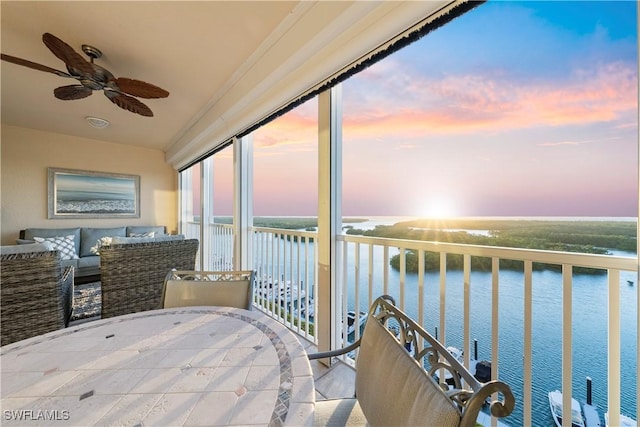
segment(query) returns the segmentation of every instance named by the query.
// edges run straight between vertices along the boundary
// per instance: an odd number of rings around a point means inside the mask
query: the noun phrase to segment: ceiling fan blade
[[[104,92],[107,97],[115,104],[121,108],[147,117],[153,117],[153,113],[150,108],[135,98],[127,95],[110,90],[105,90]]]
[[[91,95],[92,91],[91,89],[81,85],[71,85],[67,86],[64,86],[54,89],[54,94],[56,98],[63,100],[73,100],[85,98]]]
[[[0,54],[0,59],[9,62],[31,68],[37,70],[52,73],[62,77],[73,77],[67,73],[51,68],[47,66],[16,57],[4,54]]]
[[[51,51],[57,57],[63,61],[69,67],[87,74],[93,74],[93,66],[88,62],[70,46],[55,36],[49,33],[45,33],[42,38],[44,43]]]
[[[169,96],[169,92],[161,88],[143,81],[127,78],[117,78],[115,82],[120,91],[137,97],[146,98],[164,98]]]

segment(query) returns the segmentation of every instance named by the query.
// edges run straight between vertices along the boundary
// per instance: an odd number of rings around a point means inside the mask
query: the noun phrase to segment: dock
[[[583,413],[585,420],[586,427],[601,427],[601,421],[599,413],[596,406],[591,405],[586,403],[582,404],[583,409]]]
[[[476,421],[478,427],[482,426],[483,427],[491,427],[492,425],[491,416],[488,414],[482,411],[480,411]],[[497,426],[502,427],[507,427],[509,426],[502,421],[498,420],[497,422]]]

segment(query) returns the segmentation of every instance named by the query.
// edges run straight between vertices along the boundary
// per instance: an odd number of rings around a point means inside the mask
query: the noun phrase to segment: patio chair
[[[376,299],[371,307],[363,334],[355,343],[343,349],[310,354],[310,360],[339,356],[357,350],[355,388],[357,397],[316,401],[315,412],[315,424],[325,426],[363,425],[380,426],[405,426],[428,425],[474,427],[480,410],[494,394],[494,399],[490,404],[490,413],[497,417],[505,417],[512,412],[516,401],[508,384],[497,380],[481,383],[439,342],[406,314],[396,307],[390,297],[384,296]],[[451,386],[447,381],[453,380]]]
[[[165,278],[168,272],[174,269],[181,270],[193,270],[199,245],[197,238],[180,240],[114,244],[102,247],[100,253],[101,286],[102,294],[102,318],[106,318],[131,313],[157,309],[161,306],[163,287]]]
[[[254,271],[173,271],[167,274],[164,284],[162,300],[162,306],[165,308],[202,305],[235,307],[250,310],[252,309],[254,276]]]
[[[40,245],[17,245],[21,248],[9,246],[0,248],[0,300],[1,346],[66,327],[71,316],[73,293],[73,267],[61,267],[60,252],[35,247]]]

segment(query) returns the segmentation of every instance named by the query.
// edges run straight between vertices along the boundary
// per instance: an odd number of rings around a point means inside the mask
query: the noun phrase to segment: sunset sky
[[[638,206],[638,58],[635,1],[533,2],[489,1],[343,83],[343,215],[358,216],[637,216]],[[314,99],[254,133],[254,215],[317,215],[317,108]],[[231,197],[221,186],[216,196],[219,208],[228,204]],[[220,165],[224,165],[231,152],[220,155]],[[226,166],[219,167],[217,173],[225,173]]]

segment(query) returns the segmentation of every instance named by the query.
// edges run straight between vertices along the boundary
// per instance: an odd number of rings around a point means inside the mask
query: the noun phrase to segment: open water
[[[573,275],[573,377],[572,396],[583,403],[586,399],[586,378],[591,377],[593,386],[592,403],[600,409],[603,427],[607,401],[607,308],[608,292],[606,275]],[[547,394],[550,390],[561,389],[562,325],[562,273],[547,271],[533,272],[533,426],[553,426]],[[521,271],[500,271],[499,282],[499,378],[510,385],[516,397],[516,407],[512,415],[503,420],[511,426],[523,426],[523,414],[521,401],[523,394],[524,276]],[[622,272],[620,281],[622,374],[621,405],[622,413],[635,418],[637,404],[636,400],[637,308],[638,277],[635,273]],[[471,272],[471,340],[478,340],[478,358],[491,360],[491,272]],[[463,347],[463,271],[450,271],[447,275],[446,300],[446,346]],[[358,295],[359,307],[355,308],[355,259],[353,245],[349,245],[348,262],[348,310],[367,311],[369,298],[368,265],[368,250],[360,250],[360,271]],[[439,277],[437,273],[426,273],[425,278],[424,302],[425,328],[433,334],[439,322]],[[405,298],[402,304],[409,315],[418,318],[418,275],[407,273],[405,281]],[[375,247],[373,253],[373,280],[372,299],[383,293],[383,248]],[[371,229],[378,225],[392,224],[405,218],[373,218],[368,222],[347,224],[362,229]],[[390,293],[399,304],[399,272],[389,268]],[[615,255],[635,257],[635,253],[615,251]]]
[[[575,275],[573,285],[573,396],[580,401],[586,400],[586,377],[591,377],[593,382],[593,404],[601,408],[602,416],[607,405],[607,306],[608,294],[606,276]],[[562,278],[560,273],[542,271],[533,273],[533,419],[535,426],[553,426],[546,392],[561,388],[562,308]],[[522,272],[501,271],[499,298],[499,377],[510,385],[517,398],[523,396],[524,281]],[[622,371],[621,411],[635,418],[636,406],[635,398],[637,373],[636,356],[637,285],[628,285],[627,280],[637,281],[635,275],[623,273],[620,284],[622,313],[621,314]],[[478,358],[491,360],[491,273],[471,272],[471,338],[478,341]],[[463,347],[463,276],[461,271],[452,271],[447,274],[446,301],[446,346]],[[424,327],[433,334],[439,322],[439,275],[429,272],[425,277]],[[418,288],[417,275],[408,274],[406,278],[404,307],[410,316],[417,317]],[[368,277],[361,277],[359,293],[360,310],[367,311]],[[390,268],[390,293],[399,303],[399,273]],[[373,296],[382,294],[382,266],[375,266]],[[522,406],[518,405],[513,414],[504,421],[514,426],[522,425]],[[348,303],[350,309],[354,309],[355,289],[350,289]],[[365,260],[360,270],[366,272]],[[352,273],[348,283],[355,283]]]
[[[607,314],[608,288],[606,275],[573,275],[573,298],[573,377],[572,396],[582,402],[586,401],[586,377],[593,379],[592,403],[600,409],[603,427],[607,401]],[[562,388],[561,375],[562,339],[562,274],[557,272],[539,271],[533,273],[533,422],[535,426],[553,426],[547,395],[549,391]],[[522,272],[502,270],[499,277],[499,378],[510,385],[517,399],[521,401],[523,385],[524,299],[524,276]],[[620,279],[621,321],[621,363],[622,369],[621,412],[636,418],[637,338],[637,274],[623,271]],[[471,339],[478,340],[478,358],[491,360],[491,272],[472,272],[470,285],[471,323]],[[446,346],[463,347],[463,271],[450,271],[447,275],[446,300]],[[439,273],[425,273],[424,328],[433,334],[439,322]],[[404,310],[417,318],[418,308],[418,274],[406,274]],[[358,291],[361,311],[367,311],[369,286],[367,272],[368,262],[366,250],[361,250],[360,283]],[[373,297],[382,294],[383,267],[382,248],[374,248]],[[389,268],[390,294],[398,299],[399,271]],[[513,414],[503,421],[513,426],[523,425],[522,405],[517,404]],[[377,225],[394,224],[394,218],[377,218],[366,223],[354,224],[354,228],[373,228]],[[347,284],[355,284],[355,259],[353,250],[349,250],[349,274]],[[348,302],[349,309],[355,310],[355,288],[350,288]],[[635,257],[635,253],[612,251],[615,255]]]

